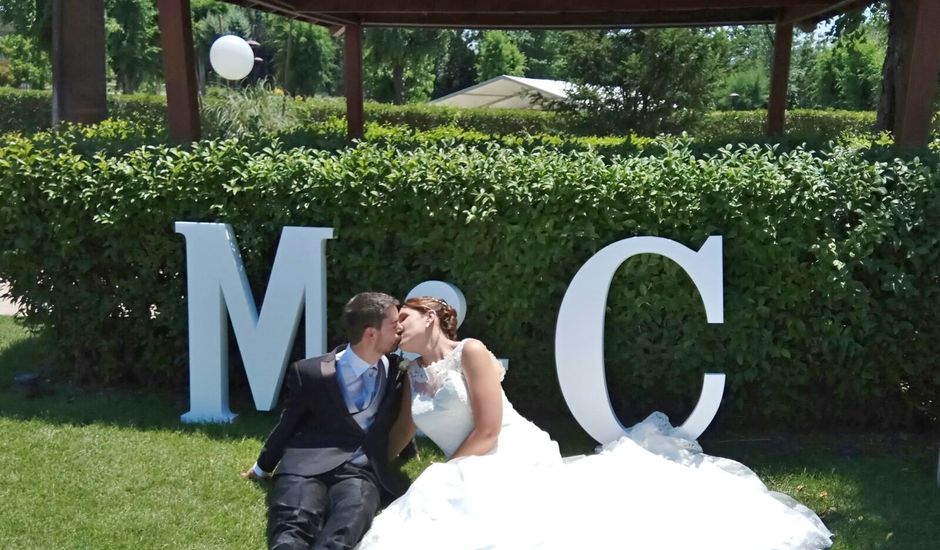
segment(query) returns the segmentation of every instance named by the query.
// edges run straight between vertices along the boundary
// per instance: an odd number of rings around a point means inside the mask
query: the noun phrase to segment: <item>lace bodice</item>
[[[474,421],[469,394],[462,366],[463,347],[467,340],[463,340],[445,357],[424,367],[412,363],[408,370],[412,389],[412,413],[415,424],[427,436],[450,458],[474,428]],[[557,447],[544,432],[520,416],[502,392],[502,423],[497,445],[489,454],[513,452],[524,452],[524,445],[536,444],[535,448],[526,452],[527,458],[535,461],[558,458]],[[493,368],[499,369],[499,380],[503,379],[505,372],[496,358],[492,355]],[[548,445],[544,454],[534,451],[540,446]]]

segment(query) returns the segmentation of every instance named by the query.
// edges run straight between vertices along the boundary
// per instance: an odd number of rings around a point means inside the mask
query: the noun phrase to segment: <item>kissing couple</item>
[[[443,300],[428,296],[407,299],[403,304],[385,293],[359,293],[346,303],[340,321],[348,343],[322,356],[292,362],[286,375],[283,411],[253,466],[241,475],[251,479],[269,478],[267,543],[270,549],[309,549],[414,550],[672,548],[766,550],[828,548],[832,535],[814,512],[786,495],[769,491],[752,471],[735,461],[704,454],[697,442],[656,412],[592,455],[564,460],[551,436],[517,413],[500,386],[506,371],[484,343],[473,338],[457,339],[457,312]],[[389,465],[413,439],[417,428],[442,450],[448,461],[430,465],[409,487]],[[412,362],[391,354],[396,349],[419,356]]]

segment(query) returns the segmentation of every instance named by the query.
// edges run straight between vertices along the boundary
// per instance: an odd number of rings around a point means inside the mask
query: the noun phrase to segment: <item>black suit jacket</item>
[[[257,461],[260,468],[275,475],[290,474],[304,476],[314,476],[330,471],[348,461],[359,448],[363,448],[371,466],[387,496],[396,497],[404,493],[405,484],[400,476],[391,471],[388,454],[388,438],[390,429],[400,410],[403,387],[403,377],[398,368],[398,356],[390,356],[387,382],[375,418],[368,430],[363,430],[349,412],[340,387],[341,381],[337,378],[336,357],[342,346],[324,355],[295,362],[289,366],[284,385],[284,404],[279,421],[268,437]]]

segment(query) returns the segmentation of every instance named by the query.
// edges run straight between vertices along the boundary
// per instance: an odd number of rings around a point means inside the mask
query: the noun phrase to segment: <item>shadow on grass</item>
[[[936,486],[937,450],[936,438],[923,436],[906,438],[896,434],[840,434],[824,440],[798,442],[781,438],[753,442],[731,441],[703,443],[707,452],[739,461],[754,470],[771,488],[788,494],[816,511],[834,534],[834,549],[920,549],[934,547],[940,535],[940,489]]]
[[[29,334],[10,317],[0,317],[0,417],[22,420],[34,420],[69,425],[99,424],[143,430],[153,430],[200,434],[215,439],[234,439],[251,438],[263,440],[277,422],[277,412],[257,412],[247,397],[233,396],[232,409],[239,414],[232,424],[183,424],[179,416],[188,410],[188,395],[172,395],[165,392],[154,392],[108,389],[77,388],[54,381],[46,352],[47,346],[42,335]],[[39,396],[29,397],[24,389],[14,384],[14,376],[23,373],[36,373],[42,376],[41,390]]]

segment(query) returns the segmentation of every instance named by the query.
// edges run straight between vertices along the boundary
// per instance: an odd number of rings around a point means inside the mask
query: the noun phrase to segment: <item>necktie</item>
[[[362,386],[357,399],[357,408],[361,410],[365,409],[371,402],[374,393],[377,377],[377,366],[371,366],[362,374]]]

